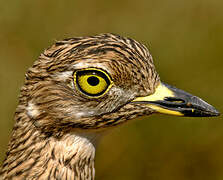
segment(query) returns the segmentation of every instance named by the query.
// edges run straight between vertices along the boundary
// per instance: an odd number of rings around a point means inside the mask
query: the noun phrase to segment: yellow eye
[[[91,68],[89,69],[76,71],[74,75],[75,82],[79,90],[83,93],[90,96],[100,96],[102,95],[108,90],[111,83],[110,77],[104,71]]]

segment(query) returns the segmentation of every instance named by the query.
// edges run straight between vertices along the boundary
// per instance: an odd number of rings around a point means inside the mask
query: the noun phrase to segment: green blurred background
[[[91,35],[107,32],[115,33],[133,38],[145,44],[151,51],[158,71],[162,80],[201,97],[216,107],[222,112],[223,93],[223,85],[222,81],[223,75],[223,1],[219,0],[144,0],[138,1],[128,0],[89,0],[85,1],[67,0],[62,1],[54,0],[40,0],[6,1],[0,0],[0,7],[0,130],[0,160],[3,160],[13,123],[13,114],[17,105],[19,90],[23,83],[25,70],[29,67],[42,51],[55,41],[68,37]],[[168,116],[155,115],[133,121],[111,131],[104,137],[98,147],[96,157],[96,180],[132,180],[139,179],[162,180],[223,180],[223,117],[209,118],[180,118]]]

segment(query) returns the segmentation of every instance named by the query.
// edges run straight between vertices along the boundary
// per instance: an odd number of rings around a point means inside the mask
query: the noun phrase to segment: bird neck
[[[91,136],[80,133],[73,133],[65,135],[59,140],[53,139],[51,139],[47,142],[49,143],[48,148],[46,148],[46,154],[52,158],[51,165],[57,172],[55,176],[57,177],[56,180],[59,176],[62,179],[66,179],[66,177],[70,177],[70,178],[87,180],[88,179],[94,179],[95,172],[94,171],[95,146],[93,141],[92,143],[91,139],[92,141]],[[44,161],[48,160],[46,158],[42,160]]]
[[[95,145],[93,141],[92,143],[91,135],[88,135],[80,133],[71,133],[63,136],[60,140],[52,138],[45,142],[46,146],[43,152],[46,156],[43,156],[41,161],[45,162],[49,160],[48,166],[51,166],[50,171],[53,167],[55,174],[49,178],[62,179],[66,179],[66,177],[77,179],[94,179],[94,167],[95,149]]]
[[[94,173],[95,142],[96,140],[97,134],[90,133],[70,132],[65,134],[61,137],[57,138],[53,136],[47,136],[42,134],[39,130],[35,128],[34,124],[29,120],[27,115],[23,114],[16,114],[16,123],[12,135],[11,142],[9,143],[9,147],[6,158],[3,164],[2,170],[0,170],[0,174],[2,174],[4,179],[9,179],[13,178],[22,179],[30,179],[34,178],[41,179],[78,179],[83,180],[94,179]]]

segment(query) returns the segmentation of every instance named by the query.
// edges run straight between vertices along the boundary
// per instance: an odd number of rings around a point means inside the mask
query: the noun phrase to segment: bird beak
[[[145,104],[156,112],[164,114],[167,114],[179,116],[198,117],[202,117],[219,116],[220,114],[215,108],[207,103],[201,99],[188,93],[184,91],[163,83],[160,83],[157,87],[154,93],[151,95],[143,97],[138,97],[132,101],[132,103],[143,104]]]

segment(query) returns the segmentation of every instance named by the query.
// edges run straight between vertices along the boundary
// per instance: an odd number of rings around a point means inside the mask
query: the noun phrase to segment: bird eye
[[[111,80],[108,74],[105,72],[101,70],[91,68],[89,69],[79,70],[74,73],[74,80],[76,85],[81,92],[89,96],[92,96],[97,97],[102,95],[110,88],[111,84]]]

